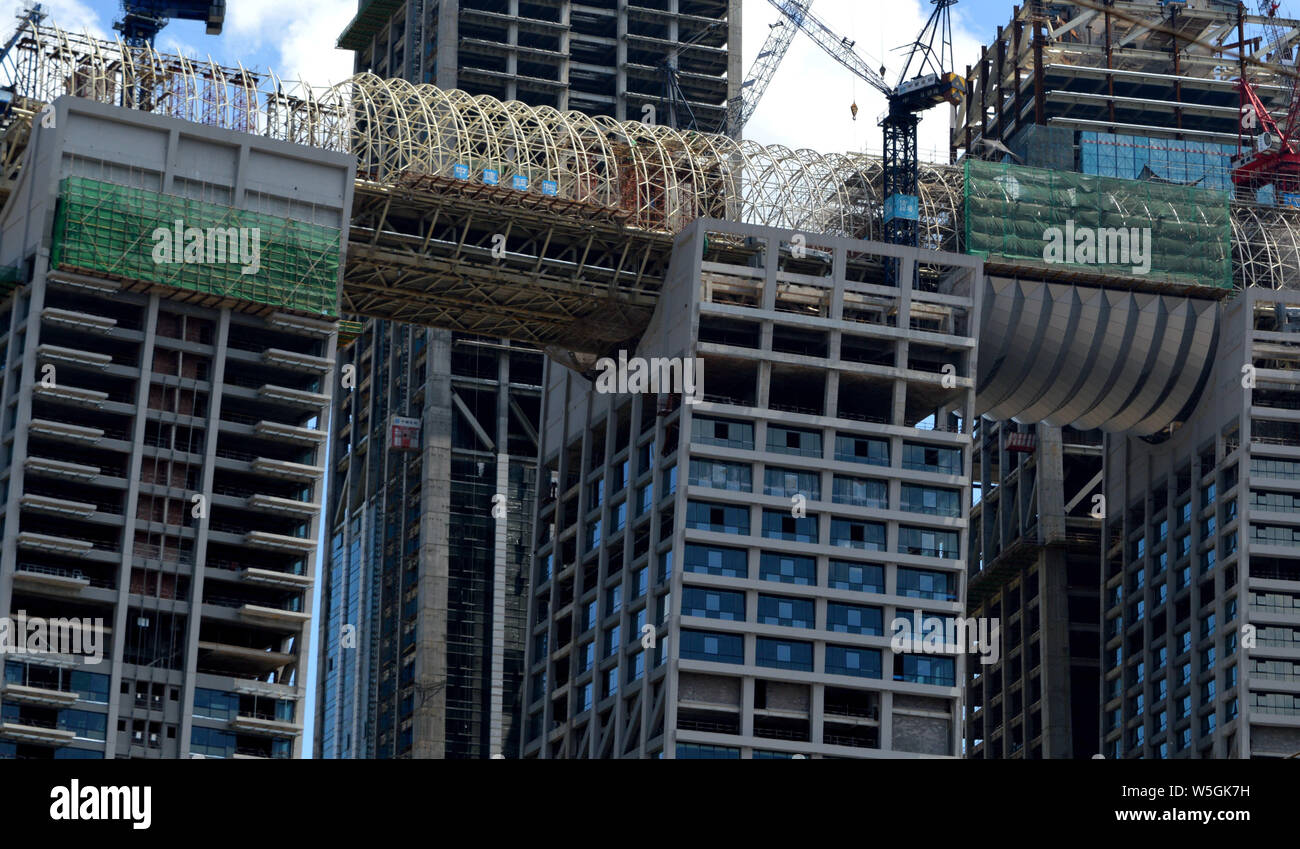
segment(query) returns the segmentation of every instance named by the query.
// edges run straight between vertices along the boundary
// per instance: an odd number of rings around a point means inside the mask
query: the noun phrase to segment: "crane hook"
[[[859,108],[855,101],[851,105],[850,109],[852,117],[855,122],[858,114]]]

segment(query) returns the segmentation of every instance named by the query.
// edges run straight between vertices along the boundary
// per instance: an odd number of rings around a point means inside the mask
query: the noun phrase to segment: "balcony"
[[[216,661],[223,674],[231,674],[235,671],[260,675],[275,671],[296,661],[296,655],[289,653],[265,650],[217,642],[199,640],[197,648],[206,655],[200,660],[201,670],[213,668],[212,661]]]
[[[256,434],[264,437],[299,444],[319,445],[324,443],[329,435],[324,431],[310,428],[294,426],[276,422],[263,420],[258,422],[254,428]]]
[[[105,436],[105,431],[100,428],[89,427],[51,420],[43,419],[33,419],[29,426],[29,433],[54,438],[90,444],[98,443]]]
[[[317,503],[297,500],[263,494],[254,494],[245,499],[248,507],[271,514],[287,514],[297,517],[309,518],[317,516],[322,506]]]
[[[109,393],[60,384],[49,385],[39,382],[32,387],[33,397],[36,399],[65,402],[84,406],[100,408],[109,398]]]
[[[31,532],[20,532],[17,537],[18,548],[83,557],[96,548],[90,541],[78,539]]]
[[[48,513],[68,516],[89,517],[97,512],[97,505],[93,503],[75,501],[66,499],[28,493],[23,495],[20,499],[20,505],[25,508],[44,513]]]
[[[244,732],[277,736],[295,736],[301,733],[302,726],[291,721],[279,720],[270,715],[263,714],[251,715],[240,714],[230,720],[230,728]]]
[[[113,361],[112,356],[100,353],[79,350],[48,344],[42,344],[37,347],[37,354],[39,359],[49,361],[49,360],[102,369],[106,369]]]
[[[308,623],[311,618],[310,614],[253,604],[244,603],[239,609],[241,617],[252,624],[268,624],[280,626],[288,625],[296,626]]]
[[[0,687],[0,697],[7,701],[40,706],[60,708],[67,707],[76,703],[79,697],[76,692],[63,691],[55,689],[5,682]]]
[[[13,583],[16,588],[39,592],[44,591],[67,595],[77,595],[92,583],[83,573],[77,570],[43,566],[20,562],[13,576]]]
[[[24,467],[28,472],[53,476],[72,480],[95,481],[102,475],[99,467],[33,456],[29,456],[24,462]]]
[[[27,743],[34,743],[44,745],[61,746],[74,741],[75,734],[73,730],[56,728],[54,724],[36,720],[16,721],[5,720],[0,723],[0,737]]]
[[[332,368],[333,364],[329,359],[286,350],[272,348],[264,350],[263,359],[267,364],[296,370],[322,374],[326,373]]]
[[[317,547],[317,539],[297,537],[263,531],[248,531],[244,537],[244,542],[247,546],[286,552],[299,553],[313,553]]]
[[[290,589],[306,589],[311,587],[314,582],[310,576],[273,570],[250,566],[242,568],[238,573],[241,581],[258,585]]]
[[[274,326],[297,332],[304,332],[316,336],[324,338],[334,333],[337,325],[336,321],[330,321],[308,318],[288,313],[274,313],[268,318],[268,323]]]
[[[42,319],[53,324],[83,331],[88,330],[103,333],[107,333],[116,327],[118,323],[116,319],[70,310],[51,307],[45,307],[41,313]]]
[[[253,471],[284,479],[302,481],[317,481],[324,475],[324,467],[260,457],[252,460],[251,465]]]
[[[316,409],[327,405],[330,400],[330,396],[326,394],[298,390],[268,384],[263,386],[257,391],[260,397],[269,401]]]

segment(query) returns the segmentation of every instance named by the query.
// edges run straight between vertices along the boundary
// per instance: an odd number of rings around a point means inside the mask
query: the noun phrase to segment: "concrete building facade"
[[[982,277],[978,261],[853,240],[815,236],[795,251],[789,231],[700,219],[679,235],[658,309],[632,357],[697,358],[704,363],[702,393],[693,404],[661,385],[656,394],[604,392],[586,376],[549,362],[542,432],[542,480],[537,499],[534,580],[530,600],[523,756],[708,758],[958,756],[960,752],[959,684],[968,656],[892,651],[890,626],[895,616],[959,617],[965,589],[975,325]],[[885,285],[886,258],[902,256],[906,282],[913,262],[923,260],[917,287]]]
[[[323,600],[317,751],[321,757],[482,757],[519,751],[517,696],[523,692],[524,634],[543,356],[536,348],[441,330],[368,320],[357,342],[339,352],[339,368],[355,368],[356,390],[338,395],[330,504],[331,537]],[[594,115],[640,119],[647,104],[662,111],[663,63],[675,62],[687,108],[702,121],[723,121],[728,97],[740,81],[739,0],[685,0],[631,4],[471,0],[437,3],[365,1],[338,44],[356,51],[356,70]],[[413,421],[420,434],[409,447],[393,448],[394,418]],[[677,44],[698,37],[698,43],[679,53]],[[507,518],[493,518],[498,502]]]
[[[1300,753],[1300,562],[1294,490],[1300,454],[1300,421],[1297,417],[1297,321],[1300,299],[1295,292],[1248,289],[1223,305],[1217,363],[1196,414],[1167,440],[1156,444],[1115,436],[1106,439],[1106,545],[1103,576],[1103,710],[1100,732],[1106,757],[1278,758]]]
[[[34,128],[21,176],[0,223],[0,263],[14,275],[0,311],[4,453],[0,481],[0,610],[7,619],[83,620],[96,636],[103,659],[97,664],[53,639],[42,651],[5,654],[0,749],[3,758],[294,757],[300,755],[328,409],[331,398],[339,269],[353,182],[351,157],[63,96]],[[157,225],[169,233],[175,216],[187,228],[204,221],[256,226],[258,273],[205,256],[160,261]],[[309,254],[307,237],[322,236],[322,250]]]

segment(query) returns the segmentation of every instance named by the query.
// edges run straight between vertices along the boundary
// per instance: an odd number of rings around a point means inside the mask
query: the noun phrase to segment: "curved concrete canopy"
[[[1217,301],[1102,289],[991,276],[986,280],[980,329],[976,413],[995,418],[1147,436],[1168,427],[1193,398],[1212,365],[1217,336]]]

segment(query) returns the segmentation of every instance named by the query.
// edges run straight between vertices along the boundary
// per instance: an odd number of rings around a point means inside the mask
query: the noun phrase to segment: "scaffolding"
[[[1155,281],[1226,288],[1232,287],[1230,213],[1227,193],[1150,181],[1125,180],[1046,169],[991,163],[968,158],[965,162],[964,221],[967,253],[1020,259],[1079,268],[1101,268],[1117,276],[1139,275]]]
[[[458,186],[503,208],[527,201],[556,218],[580,223],[613,218],[624,228],[671,235],[702,216],[816,233],[877,240],[884,236],[881,159],[863,154],[828,154],[581,114],[361,74],[325,90],[228,67],[41,27],[23,36],[0,71],[0,84],[14,85],[18,107],[0,127],[8,161],[15,161],[41,103],[69,94],[357,156],[359,189],[385,194],[418,180]],[[1236,200],[1231,207],[1234,285],[1291,286],[1300,240],[1300,220],[1295,211]],[[920,245],[928,250],[965,250],[965,184],[963,167],[923,163],[920,172]],[[1155,173],[1139,185],[1162,181]]]
[[[332,317],[338,316],[338,288],[341,233],[337,229],[81,177],[67,177],[61,182],[51,252],[51,268],[170,287],[222,300],[231,299]]]

